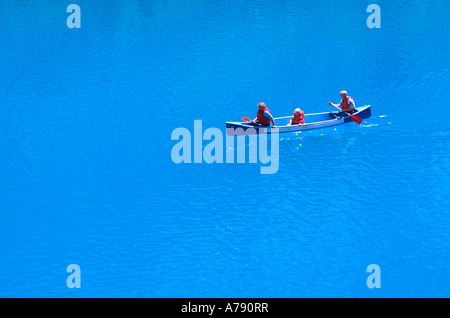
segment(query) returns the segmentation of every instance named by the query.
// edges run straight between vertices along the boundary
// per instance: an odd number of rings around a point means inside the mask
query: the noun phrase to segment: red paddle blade
[[[363,123],[362,122],[362,119],[359,117],[358,116],[349,114],[349,115],[353,121],[354,121],[359,124]]]
[[[241,120],[246,121],[250,121],[252,120],[248,117],[244,117],[242,118],[241,119]]]

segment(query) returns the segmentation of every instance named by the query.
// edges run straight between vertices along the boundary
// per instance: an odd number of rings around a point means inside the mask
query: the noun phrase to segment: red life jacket
[[[258,110],[257,115],[257,119],[258,123],[262,124],[263,125],[270,125],[271,121],[272,120],[264,116],[264,112],[266,111],[270,113],[269,109],[266,107],[262,110]]]
[[[292,120],[292,124],[303,124],[305,122],[304,119],[304,113],[303,111],[299,111],[301,112],[297,115],[296,116],[295,112]]]
[[[343,98],[341,101],[342,112],[343,111],[349,110],[350,106],[348,102],[349,99],[355,100],[350,96],[346,96],[346,98]]]

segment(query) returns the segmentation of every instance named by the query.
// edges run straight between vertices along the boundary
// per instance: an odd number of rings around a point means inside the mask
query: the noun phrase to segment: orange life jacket
[[[258,123],[262,124],[263,125],[270,125],[271,121],[272,120],[264,116],[264,112],[266,111],[270,113],[269,109],[266,107],[262,110],[258,110],[257,115],[257,119]]]
[[[349,110],[350,106],[348,102],[349,99],[355,100],[350,96],[346,96],[346,98],[343,98],[341,101],[342,112],[343,111]]]
[[[304,112],[302,111],[300,111],[300,113],[296,115],[295,112],[292,120],[292,124],[303,124],[305,122],[304,119]]]

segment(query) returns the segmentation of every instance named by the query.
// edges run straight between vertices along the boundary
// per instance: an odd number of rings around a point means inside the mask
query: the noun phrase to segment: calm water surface
[[[53,1],[1,1],[0,12],[0,297],[446,297],[450,296],[450,214],[450,128],[447,118],[450,75],[450,5],[447,0],[381,2],[381,29],[369,29],[366,24],[368,1],[331,2],[327,1],[76,1],[82,11],[81,29],[66,28],[66,5]],[[372,104],[372,117],[359,126],[353,123],[333,128],[280,136],[278,173],[270,175],[260,175],[260,164],[173,164],[171,132],[179,126],[193,131],[194,120],[202,120],[203,128],[217,127],[225,131],[225,122],[255,116],[257,102],[264,101],[276,116],[290,115],[297,106],[308,112],[332,111],[327,101],[338,102],[340,89],[347,89],[359,105]],[[82,275],[80,290],[66,287],[68,264],[79,264]],[[378,264],[381,269],[381,289],[369,289],[366,284],[368,264]]]

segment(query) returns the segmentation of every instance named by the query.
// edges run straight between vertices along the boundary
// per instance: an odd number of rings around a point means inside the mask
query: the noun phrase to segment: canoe
[[[305,124],[290,125],[290,120],[293,115],[275,118],[274,119],[279,133],[294,132],[329,127],[352,122],[353,121],[348,114],[340,115],[338,111],[332,112],[314,113],[304,114]],[[273,128],[267,127],[250,125],[249,122],[226,122],[227,134],[230,135],[241,135],[258,134],[262,128],[266,133],[270,133]],[[364,106],[356,107],[356,112],[352,113],[352,114],[364,119],[371,117],[371,105],[366,105]]]

